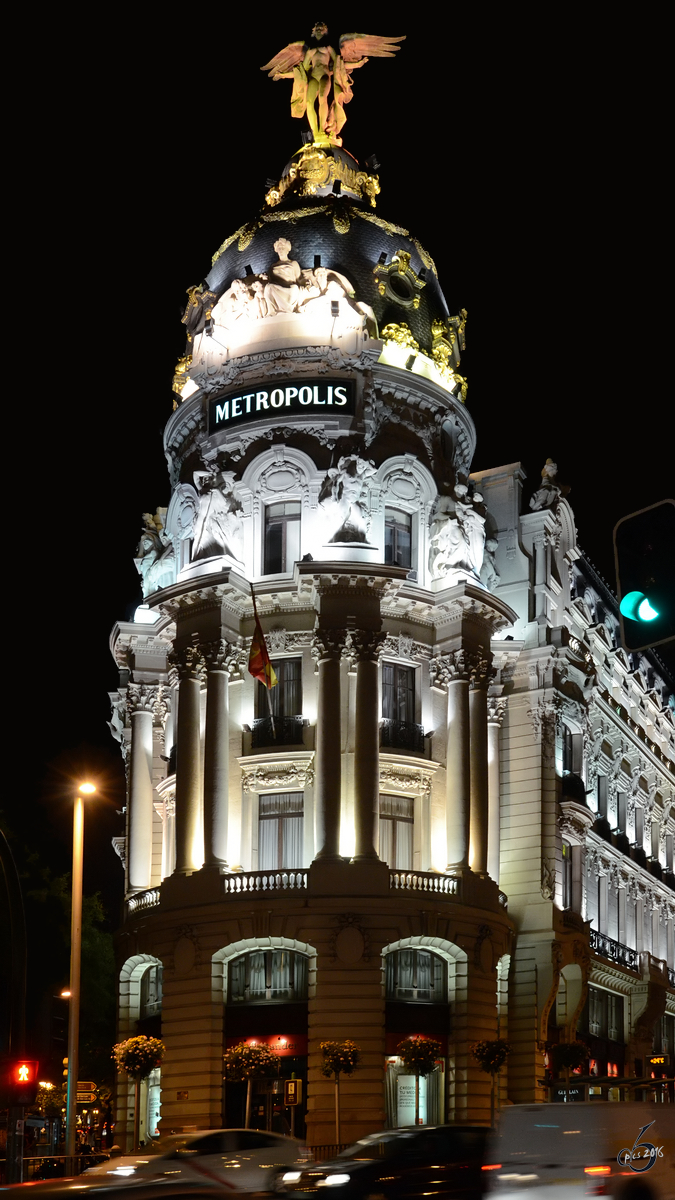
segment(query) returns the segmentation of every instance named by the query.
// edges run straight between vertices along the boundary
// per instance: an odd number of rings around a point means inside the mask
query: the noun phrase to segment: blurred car
[[[451,1197],[455,1200],[475,1200],[484,1189],[483,1158],[488,1130],[483,1127],[453,1126],[448,1125],[411,1130],[392,1130],[364,1137],[330,1161],[303,1166],[279,1173],[274,1185],[277,1192],[303,1200],[310,1193],[327,1188],[345,1200],[366,1197],[370,1200],[400,1200],[420,1196]]]
[[[582,1102],[509,1106],[502,1111],[497,1131],[489,1140],[484,1168],[491,1200],[574,1200],[591,1195],[615,1196],[619,1200],[675,1200],[675,1106],[667,1104],[592,1101]]]
[[[82,1176],[76,1176],[39,1182],[8,1185],[0,1185],[0,1192],[18,1191],[28,1187],[32,1190],[21,1194],[39,1197],[39,1200],[92,1200],[178,1200],[219,1200],[224,1200],[229,1190],[226,1186],[193,1182],[172,1181],[168,1179],[156,1179],[140,1180],[131,1184],[105,1177],[91,1178],[83,1183]]]
[[[212,1130],[173,1136],[163,1142],[163,1153],[128,1155],[115,1158],[84,1173],[83,1178],[98,1176],[131,1181],[149,1177],[220,1184],[231,1190],[250,1192],[269,1190],[280,1168],[297,1162],[302,1156],[304,1148],[301,1142],[283,1135],[250,1129],[226,1129],[217,1131]]]

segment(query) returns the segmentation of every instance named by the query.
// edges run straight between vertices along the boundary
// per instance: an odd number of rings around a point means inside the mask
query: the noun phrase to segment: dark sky
[[[131,612],[140,594],[133,561],[142,512],[170,501],[161,434],[171,412],[173,367],[185,344],[180,319],[187,287],[201,280],[222,240],[258,211],[268,176],[276,177],[299,144],[302,125],[289,117],[290,83],[270,81],[258,67],[291,40],[306,37],[321,12],[303,4],[265,21],[253,6],[176,8],[111,9],[106,16],[53,14],[42,31],[49,69],[41,84],[40,120],[29,124],[27,187],[16,207],[27,232],[16,292],[31,309],[12,413],[22,465],[12,486],[21,534],[10,537],[10,578],[21,583],[8,595],[13,754],[24,763],[7,803],[15,821],[55,863],[68,862],[71,781],[93,771],[103,788],[88,817],[85,887],[102,887],[109,905],[121,897],[122,873],[109,845],[121,828],[123,777],[120,757],[107,732],[107,693],[117,682],[107,643],[112,623]],[[627,42],[616,31],[564,20],[561,9],[497,13],[496,6],[448,9],[431,21],[427,5],[424,20],[335,7],[336,32],[407,33],[396,61],[373,60],[357,73],[343,143],[361,161],[375,151],[381,163],[378,214],[409,228],[433,254],[451,311],[467,307],[468,406],[479,432],[474,469],[522,460],[531,493],[547,455],[556,458],[575,513],[581,546],[608,581],[613,573],[612,528],[619,517],[673,493],[665,347],[665,161],[658,77],[635,29]]]

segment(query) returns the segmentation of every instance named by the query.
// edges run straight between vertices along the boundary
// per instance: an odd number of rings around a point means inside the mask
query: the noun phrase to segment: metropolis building
[[[521,502],[524,473],[518,462],[472,473],[476,434],[460,369],[467,313],[449,310],[429,250],[410,232],[378,214],[378,177],[339,146],[314,141],[294,154],[259,215],[225,239],[203,284],[189,291],[186,355],[178,365],[164,443],[170,478],[169,506],[146,516],[136,559],[145,597],[132,622],[115,625],[110,645],[121,675],[110,722],[127,767],[126,831],[114,843],[125,870],[125,917],[119,936],[119,1037],[161,1032],[166,1058],[142,1090],[141,1133],[242,1124],[240,1088],[222,1081],[222,1052],[243,1039],[273,1046],[306,1087],[295,1129],[316,1146],[334,1142],[333,1084],[319,1073],[321,1041],[353,1038],[363,1050],[360,1068],[342,1083],[342,1140],[414,1121],[414,1090],[396,1051],[405,1036],[429,1035],[443,1047],[437,1069],[422,1087],[421,1115],[428,1123],[489,1121],[490,1081],[469,1053],[475,1040],[507,1037],[512,1050],[500,1079],[500,1101],[547,1100],[547,1052],[554,1042],[585,1038],[590,1066],[578,1085],[602,1101],[669,1096],[649,1086],[654,1050],[675,1062],[675,729],[666,676],[654,654],[628,655],[619,645],[615,599],[579,550],[573,514],[548,463],[528,509]],[[246,671],[254,619],[253,594],[278,682],[270,693]],[[278,1101],[278,1081],[260,1081],[253,1122],[269,1127]],[[131,1136],[133,1089],[119,1077],[117,1141]]]

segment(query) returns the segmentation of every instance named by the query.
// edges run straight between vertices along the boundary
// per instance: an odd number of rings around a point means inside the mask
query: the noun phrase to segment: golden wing
[[[364,57],[392,57],[400,47],[397,43],[405,39],[405,34],[394,38],[383,36],[351,33],[342,35],[340,39],[340,54],[345,62],[355,62]]]
[[[271,59],[269,62],[259,69],[269,72],[270,77],[275,77],[289,72],[303,60],[305,52],[305,41],[297,41],[288,45]]]

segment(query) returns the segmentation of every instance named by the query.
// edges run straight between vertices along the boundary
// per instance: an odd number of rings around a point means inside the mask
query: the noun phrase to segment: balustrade
[[[242,872],[223,876],[224,889],[226,894],[234,894],[307,889],[308,870],[281,870],[274,872]]]
[[[639,959],[638,952],[627,946],[596,930],[590,929],[590,948],[597,953],[619,965],[635,971],[639,970]]]
[[[380,721],[380,748],[385,749],[399,749],[408,752],[424,752],[425,746],[424,727],[416,723],[387,718]]]

